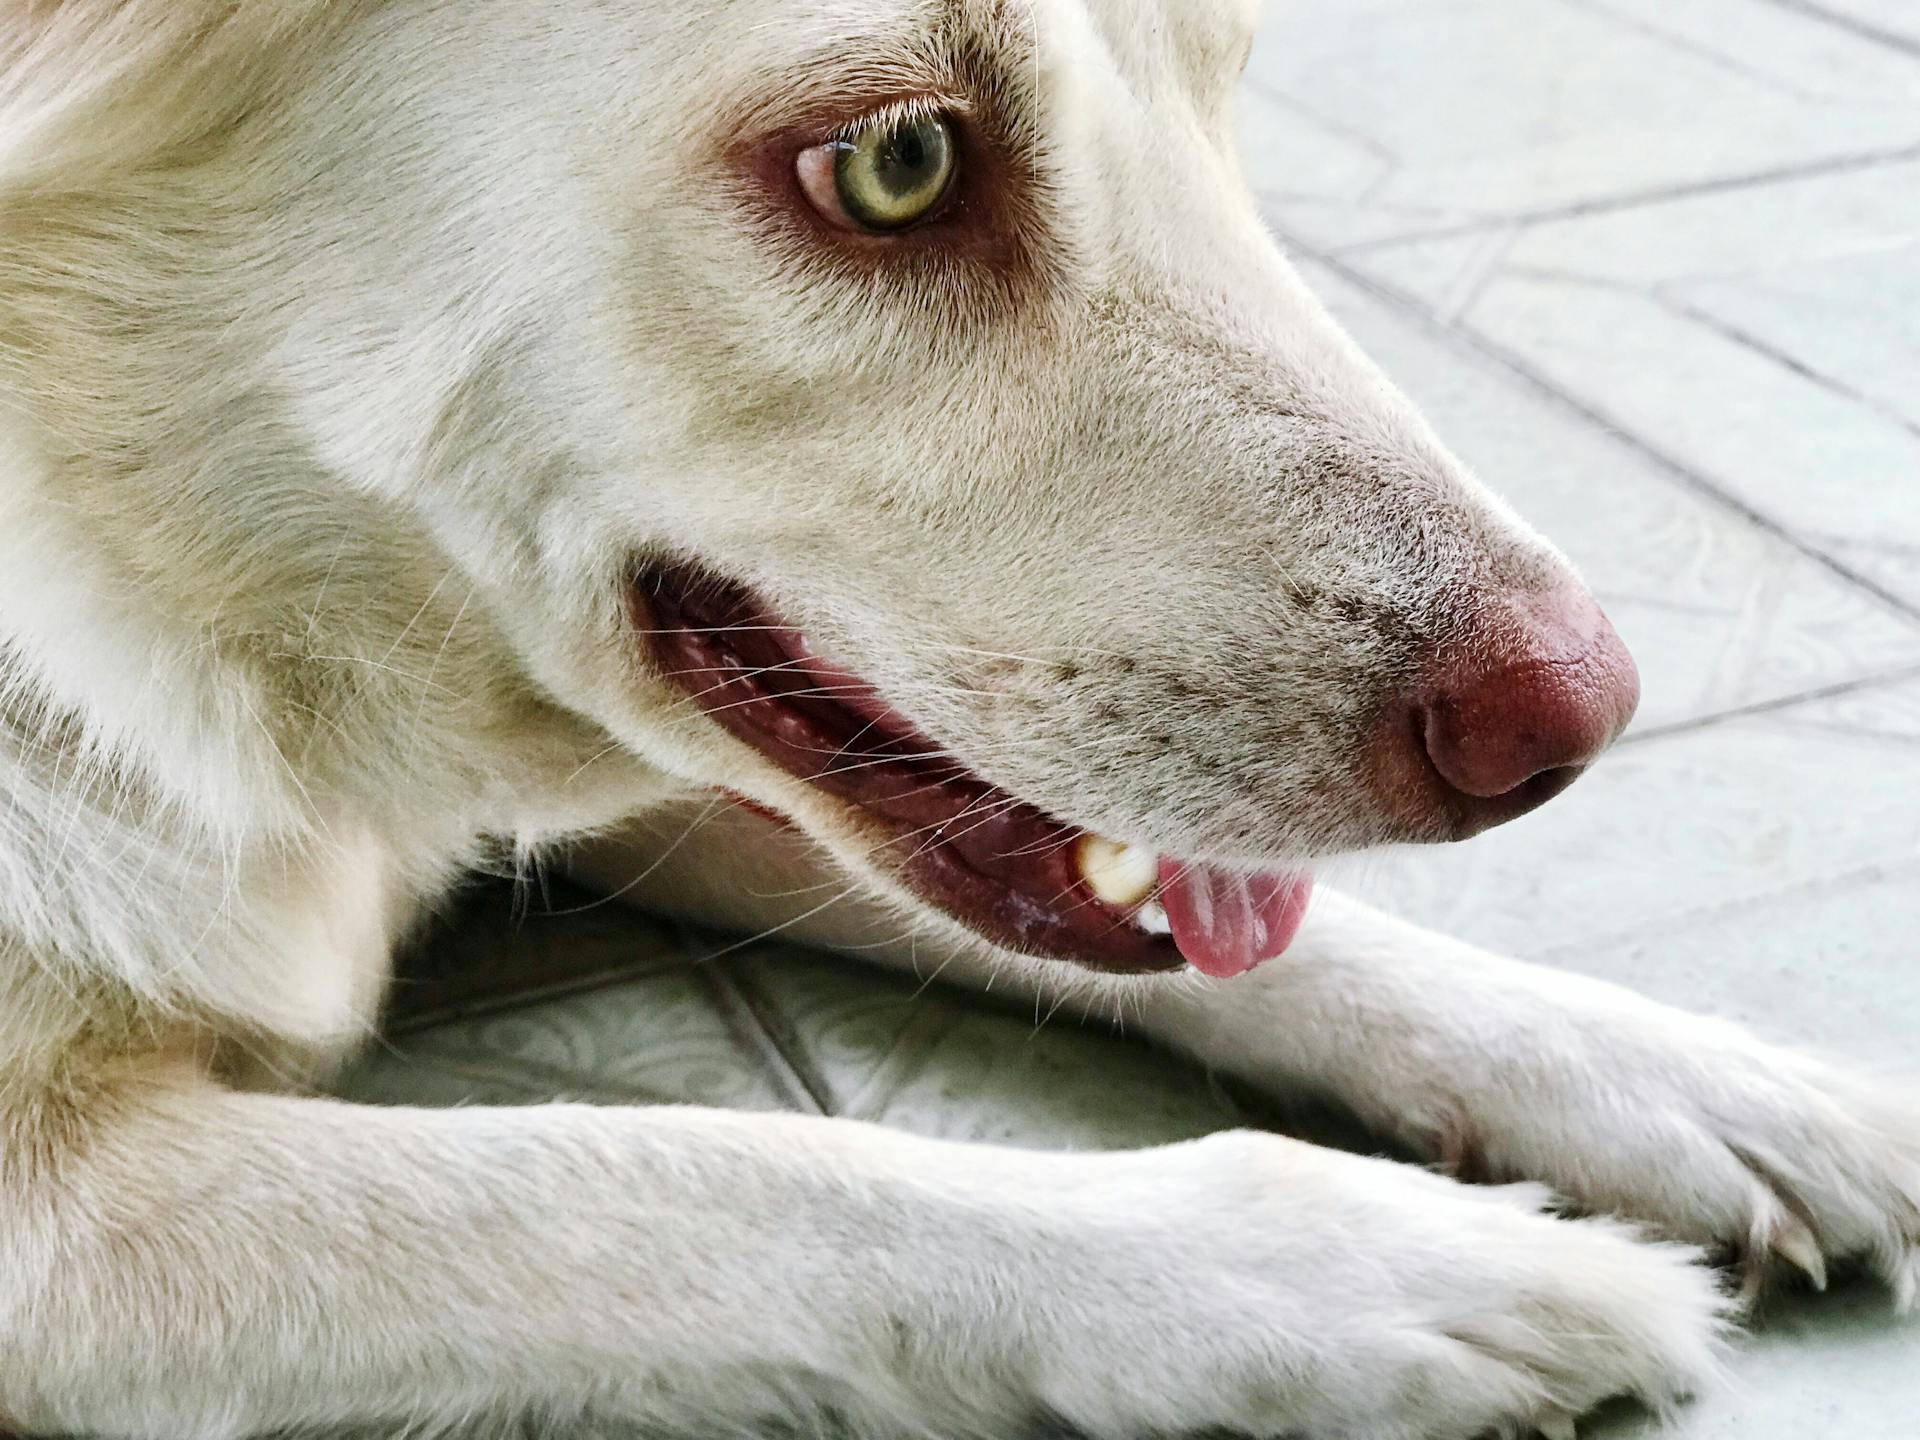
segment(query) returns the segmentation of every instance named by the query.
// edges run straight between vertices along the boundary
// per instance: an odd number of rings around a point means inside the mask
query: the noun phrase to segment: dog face
[[[1471,479],[1317,305],[1271,242],[1237,173],[1228,111],[1254,18],[1240,0],[770,0],[551,7],[492,2],[365,13],[289,82],[283,103],[243,123],[249,177],[294,305],[262,358],[292,427],[335,483],[404,508],[465,571],[529,676],[663,772],[740,794],[793,820],[889,894],[1010,944],[1126,969],[1178,963],[1174,947],[1228,972],[1282,947],[1304,899],[1297,868],[1316,856],[1385,840],[1459,836],[1536,804],[1611,738],[1632,708],[1631,666],[1559,557]],[[1214,940],[1226,904],[1247,933]]]

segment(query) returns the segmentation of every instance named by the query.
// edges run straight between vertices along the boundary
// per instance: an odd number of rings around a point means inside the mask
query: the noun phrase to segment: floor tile
[[[1790,276],[1840,260],[1909,250],[1920,233],[1920,160],[1848,167],[1827,173],[1766,183],[1730,186],[1572,217],[1512,223],[1466,234],[1352,246],[1341,250],[1353,263],[1438,307],[1445,291],[1476,265],[1484,273],[1503,266],[1522,272],[1570,274],[1644,290],[1749,276]]]
[[[1920,311],[1886,299],[1920,292],[1920,165],[1908,164],[1751,187],[1492,233],[1364,248],[1344,254],[1340,263],[1417,300],[1431,315],[1493,349],[1722,492],[1915,608],[1920,605],[1911,562],[1920,560]]]
[[[1652,297],[1582,280],[1529,275],[1503,278],[1486,287],[1466,321],[1473,330],[1525,359],[1560,387],[1592,403],[1603,414],[1783,526],[1821,543],[1876,535],[1920,547],[1920,431]]]
[[[558,1073],[537,1065],[522,1066],[502,1059],[475,1059],[463,1044],[457,1054],[430,1055],[404,1045],[379,1045],[358,1059],[329,1090],[340,1098],[367,1104],[437,1108],[477,1105],[495,1106],[541,1104],[562,1100],[601,1103],[630,1103],[631,1096],[597,1090],[589,1077]]]
[[[1249,1114],[1196,1068],[1108,1034],[1100,1019],[1083,1027],[1079,1013],[1012,1013],[949,989],[780,947],[758,947],[742,965],[742,982],[771,1032],[805,1075],[816,1076],[833,1112],[935,1135],[1017,1145],[1109,1148],[1173,1141],[1249,1122]]]
[[[1612,943],[1664,933],[1685,922],[1712,923],[1789,896],[1808,901],[1864,878],[1920,870],[1920,742],[1901,730],[1920,701],[1920,680],[1885,690],[1732,719],[1622,745],[1567,793],[1542,810],[1464,845],[1402,851],[1352,862],[1346,888],[1435,927],[1516,955],[1601,954]],[[1891,946],[1902,943],[1898,907],[1876,920]],[[1713,945],[1730,979],[1743,974],[1737,947]],[[1908,1017],[1920,1010],[1920,992],[1895,1007]],[[1818,944],[1830,933],[1809,919],[1809,937]]]
[[[1169,1143],[1253,1122],[1197,1068],[1058,1017],[1043,1026],[975,1007],[894,1067],[889,1088],[869,1099],[870,1118],[923,1134],[1038,1148],[1107,1149]]]
[[[1290,227],[1321,244],[1340,244],[1541,213],[1896,151],[1920,143],[1920,71],[1912,57],[1793,10],[1745,0],[1691,0],[1683,7],[1646,0],[1542,0],[1523,6],[1478,0],[1313,0],[1274,9],[1250,67],[1252,124],[1244,144],[1249,175]]]
[[[540,999],[554,997],[686,965],[695,958],[684,935],[667,921],[634,917],[633,912],[556,880],[530,884],[487,881],[451,898],[421,937],[398,958],[386,1022],[388,1033],[407,1032]]]
[[[1839,22],[1852,22],[1861,32],[1877,36],[1882,42],[1904,48],[1908,53],[1920,55],[1920,10],[1909,0],[1772,0],[1810,14],[1827,16]]]
[[[724,970],[708,966],[686,966],[557,998],[531,1001],[438,1025],[392,1039],[357,1066],[341,1087],[358,1097],[422,1104],[430,1096],[500,1104],[545,1095],[628,1103],[688,1103],[750,1109],[810,1109],[811,1104],[732,993]]]
[[[1725,1016],[1777,1040],[1812,1049],[1873,1073],[1915,1074],[1914,1016],[1920,1007],[1920,856],[1916,852],[1897,864],[1867,866],[1855,876],[1817,881],[1757,898],[1745,897],[1681,921],[1663,922],[1624,937],[1573,938],[1566,948],[1541,952],[1542,963],[1595,975],[1697,1013]]]
[[[1920,92],[1920,70],[1911,54],[1873,41],[1855,28],[1837,25],[1817,10],[1768,0],[1693,0],[1677,5],[1668,0],[1571,0],[1575,4],[1726,69],[1764,82],[1785,95],[1827,99],[1868,94],[1900,101]]]
[[[970,1010],[969,1001],[944,987],[787,947],[758,945],[738,958],[741,990],[773,1039],[830,1113],[869,1119],[898,1069],[910,1067]]]
[[[1618,438],[1522,385],[1464,346],[1368,295],[1325,268],[1308,264],[1305,276],[1341,320],[1435,424],[1443,438],[1487,482],[1579,564],[1638,659],[1643,673],[1642,726],[1659,726],[1898,670],[1920,660],[1920,624],[1725,506],[1691,492]]]
[[[1667,1423],[1629,1411],[1581,1428],[1581,1440],[1904,1440],[1913,1433],[1916,1400],[1915,1367],[1920,1355],[1911,1327],[1891,1314],[1885,1295],[1870,1285],[1844,1286],[1829,1296],[1787,1298],[1770,1305],[1764,1329],[1740,1340],[1727,1384],[1684,1407]]]
[[[1920,222],[1901,246],[1777,268],[1759,275],[1696,282],[1668,293],[1691,313],[1723,326],[1726,332],[1801,367],[1822,382],[1873,407],[1920,434],[1920,316],[1913,307],[1886,304],[1886,297],[1920,293]],[[1920,191],[1920,166],[1911,172],[1911,183]]]

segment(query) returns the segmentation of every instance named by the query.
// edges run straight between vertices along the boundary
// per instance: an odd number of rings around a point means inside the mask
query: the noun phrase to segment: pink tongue
[[[1305,915],[1313,884],[1311,875],[1305,872],[1247,875],[1162,859],[1159,871],[1161,898],[1177,948],[1194,968],[1213,978],[1233,978],[1282,953],[1295,937]]]

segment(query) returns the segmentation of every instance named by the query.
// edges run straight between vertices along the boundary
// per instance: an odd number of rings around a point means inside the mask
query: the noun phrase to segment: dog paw
[[[1049,1299],[1019,1349],[1037,1369],[1039,1404],[1083,1432],[1102,1436],[1226,1429],[1236,1433],[1404,1440],[1473,1440],[1484,1435],[1569,1437],[1576,1417],[1608,1398],[1629,1395],[1663,1408],[1714,1373],[1726,1301],[1691,1247],[1646,1242],[1620,1221],[1553,1218],[1542,1186],[1470,1187],[1415,1168],[1328,1152],[1270,1136],[1233,1134],[1128,1158],[1134,1178],[1084,1195],[1074,1233],[1086,1248],[1073,1274],[1038,1277]]]
[[[1920,1097],[1849,1074],[1838,1066],[1763,1042],[1737,1025],[1676,1012],[1603,987],[1570,987],[1575,1000],[1531,1026],[1501,1058],[1455,1072],[1441,1105],[1427,1107],[1424,1140],[1454,1172],[1472,1178],[1542,1180],[1586,1211],[1618,1214],[1651,1225],[1667,1237],[1705,1246],[1739,1261],[1750,1300],[1771,1276],[1793,1271],[1823,1289],[1833,1266],[1864,1266],[1888,1284],[1900,1309],[1912,1308],[1920,1275]]]

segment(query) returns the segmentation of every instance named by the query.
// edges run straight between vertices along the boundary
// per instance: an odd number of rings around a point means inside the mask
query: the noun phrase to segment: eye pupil
[[[897,172],[917,172],[923,167],[926,157],[926,148],[919,128],[895,130],[889,137],[882,153],[882,167]]]
[[[835,179],[840,201],[852,218],[865,228],[882,231],[904,228],[928,214],[948,188],[955,166],[954,147],[950,124],[939,116],[923,116],[868,128],[842,144],[837,157]]]

